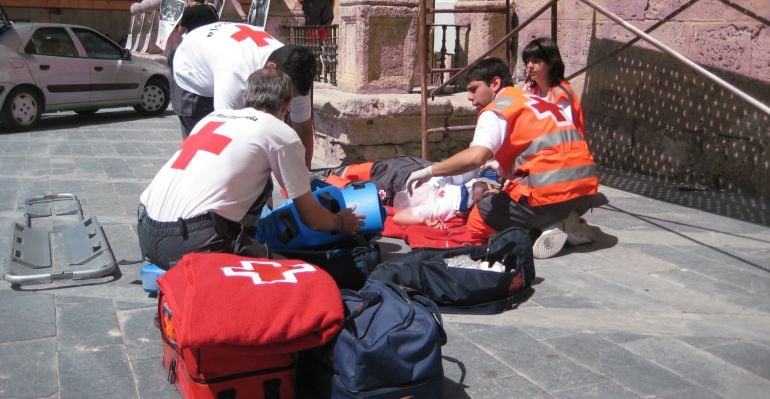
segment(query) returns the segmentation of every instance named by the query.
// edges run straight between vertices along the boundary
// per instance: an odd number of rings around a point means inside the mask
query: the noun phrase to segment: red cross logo
[[[556,104],[546,101],[539,97],[534,95],[528,95],[527,97],[533,101],[527,103],[528,106],[534,110],[539,120],[547,116],[552,117],[556,122],[560,126],[567,124],[571,124],[564,115]]]
[[[250,277],[254,285],[280,283],[298,283],[295,274],[303,272],[315,272],[316,268],[310,264],[300,263],[284,265],[280,263],[271,261],[244,261],[241,261],[241,267],[233,266],[223,267],[222,269],[225,275],[229,277]]]
[[[195,134],[191,135],[180,145],[181,152],[170,168],[184,170],[186,168],[198,151],[204,151],[219,155],[232,140],[232,139],[226,136],[214,133],[215,130],[225,122],[217,121],[219,122],[209,122]]]
[[[267,46],[269,43],[264,39],[274,39],[271,35],[264,31],[252,29],[249,25],[242,25],[233,25],[240,31],[231,35],[231,38],[239,42],[247,39],[251,39],[258,47]]]
[[[439,190],[437,194],[437,197],[442,198],[445,196],[445,192],[442,188],[442,190]]]

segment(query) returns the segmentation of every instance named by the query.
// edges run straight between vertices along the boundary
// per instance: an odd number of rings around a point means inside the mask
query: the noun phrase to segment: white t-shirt
[[[302,143],[293,129],[272,115],[252,108],[245,109],[216,111],[203,119],[194,127],[191,134],[158,173],[140,197],[149,217],[157,221],[166,222],[175,221],[179,218],[189,219],[212,210],[226,219],[237,222],[241,220],[267,184],[272,171],[291,199],[310,191],[310,175],[304,163],[305,152]]]
[[[503,116],[492,111],[487,110],[481,113],[478,118],[474,132],[474,136],[469,146],[482,146],[490,150],[494,155],[500,149],[505,141],[507,133],[507,122]]]
[[[395,208],[404,208],[411,207],[413,214],[422,218],[435,219],[445,221],[455,217],[457,212],[467,210],[472,200],[468,190],[464,185],[450,184],[448,178],[442,177],[434,177],[416,189],[411,197],[406,191],[397,192],[394,201]]]
[[[230,109],[239,109],[244,107],[242,96],[248,76],[255,71],[265,66],[270,55],[283,44],[263,30],[248,24],[223,22],[219,22],[200,27],[186,34],[181,44],[177,47],[173,60],[173,73],[176,84],[185,91],[207,97],[213,97],[215,110]],[[293,122],[304,122],[310,119],[312,106],[309,95],[293,97],[290,106],[290,117]]]

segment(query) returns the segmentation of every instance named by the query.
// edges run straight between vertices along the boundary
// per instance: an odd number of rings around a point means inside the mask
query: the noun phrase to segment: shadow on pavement
[[[456,381],[444,376],[443,383],[443,397],[447,399],[468,399],[470,397],[465,390],[469,386],[464,383],[467,376],[467,372],[465,364],[460,360],[444,355],[442,357],[445,365],[450,364],[457,367],[457,370],[445,370],[445,375],[451,375],[460,374]]]
[[[711,232],[763,243],[770,243],[770,241],[756,238],[717,230],[692,224],[672,221],[635,213],[611,205],[607,205],[605,209],[622,213],[634,217],[652,225],[664,231],[666,231],[681,237],[694,243],[712,250],[736,260],[747,265],[766,272],[770,272],[770,268],[759,264],[721,248],[716,247],[686,234],[666,226],[665,224],[672,224]]]
[[[621,190],[655,199],[756,224],[770,226],[770,199],[751,195],[717,190],[703,186],[679,184],[681,182],[667,181],[655,177],[604,168],[600,168],[600,180],[601,184]]]
[[[585,245],[573,246],[566,244],[563,250],[556,255],[556,257],[564,256],[570,253],[586,253],[593,252],[613,247],[619,242],[619,239],[615,236],[603,232],[599,227],[592,225],[589,226],[593,232],[595,237],[594,242]],[[606,209],[606,205],[601,208]]]
[[[67,112],[44,114],[39,122],[33,128],[19,131],[10,131],[0,124],[0,134],[28,133],[33,132],[53,130],[59,130],[101,125],[113,123],[176,115],[170,108],[163,113],[157,116],[148,116],[140,114],[130,108],[100,109],[96,114],[90,115],[79,115],[73,112]]]

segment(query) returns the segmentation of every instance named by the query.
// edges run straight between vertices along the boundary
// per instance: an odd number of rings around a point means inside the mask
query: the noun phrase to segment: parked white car
[[[0,10],[0,122],[5,129],[13,130],[29,128],[39,121],[42,113],[65,111],[74,111],[83,115],[91,115],[101,108],[133,106],[137,112],[146,115],[159,115],[167,109],[169,102],[169,70],[166,65],[147,59],[132,57],[130,52],[96,31],[87,27],[67,24],[43,23],[9,23],[1,7]]]

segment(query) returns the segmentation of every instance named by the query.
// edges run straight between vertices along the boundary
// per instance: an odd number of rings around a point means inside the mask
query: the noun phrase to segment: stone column
[[[418,0],[341,0],[339,4],[340,17],[338,63],[338,86],[342,91],[361,93],[375,93],[382,92],[405,93],[410,91],[413,77],[417,68]]]
[[[494,44],[500,40],[506,33],[506,23],[510,24],[510,21],[505,21],[505,13],[502,12],[490,13],[459,13],[455,14],[455,23],[460,25],[469,24],[471,25],[468,43],[461,42],[461,46],[469,46],[463,50],[467,53],[467,58],[468,62],[474,60],[488,50]],[[504,9],[505,5],[505,1],[497,0],[457,0],[455,8],[480,10],[489,9]],[[505,60],[508,45],[503,45],[490,55]],[[513,8],[513,1],[511,1],[511,8]]]

